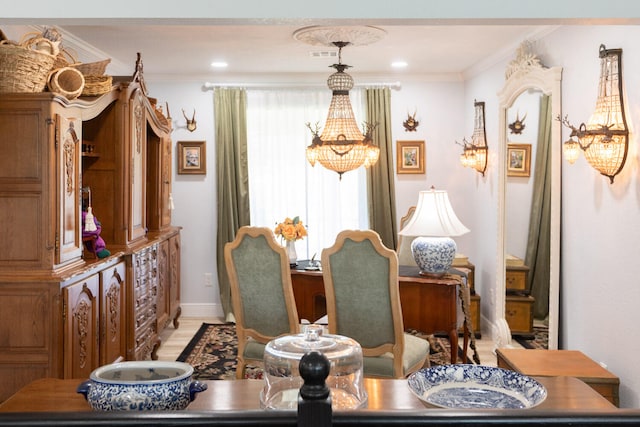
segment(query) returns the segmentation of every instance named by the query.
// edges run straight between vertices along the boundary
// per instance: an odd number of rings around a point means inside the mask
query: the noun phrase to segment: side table
[[[578,378],[587,384],[616,406],[619,406],[619,378],[579,351],[573,350],[516,349],[501,348],[496,350],[498,367],[512,370],[528,376],[542,376],[546,377],[557,376],[568,376]]]

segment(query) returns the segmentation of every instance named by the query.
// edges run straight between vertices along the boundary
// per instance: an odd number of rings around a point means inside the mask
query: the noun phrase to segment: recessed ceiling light
[[[408,65],[408,63],[404,61],[395,61],[390,65],[394,68],[406,68]]]
[[[215,61],[211,63],[211,66],[215,68],[226,68],[228,65],[228,63],[223,61]]]

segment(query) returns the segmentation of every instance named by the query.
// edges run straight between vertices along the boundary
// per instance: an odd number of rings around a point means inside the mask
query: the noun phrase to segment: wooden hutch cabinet
[[[170,199],[172,154],[171,123],[147,94],[139,55],[133,77],[114,77],[112,89],[104,95],[70,100],[56,93],[0,94],[0,257],[0,402],[31,381],[42,377],[85,378],[98,366],[116,361],[151,358],[159,345],[158,333],[172,321],[177,328],[180,311],[180,228],[171,225]],[[89,201],[111,255],[100,260],[82,246],[82,203]]]

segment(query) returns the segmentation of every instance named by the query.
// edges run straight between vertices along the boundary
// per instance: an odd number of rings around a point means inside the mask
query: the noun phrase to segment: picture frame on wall
[[[206,145],[205,141],[178,141],[177,146],[178,174],[185,174],[206,175]]]
[[[507,159],[507,176],[514,177],[530,177],[531,150],[531,144],[519,144],[511,143],[508,144]]]
[[[425,174],[425,141],[421,140],[417,140],[415,141],[397,141],[396,146],[397,174]]]

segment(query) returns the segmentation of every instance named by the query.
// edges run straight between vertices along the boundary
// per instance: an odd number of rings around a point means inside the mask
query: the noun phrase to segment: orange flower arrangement
[[[288,241],[293,241],[301,239],[307,235],[307,231],[302,222],[299,218],[299,216],[297,216],[292,219],[288,217],[282,222],[277,224],[276,228],[274,230],[274,234]]]

